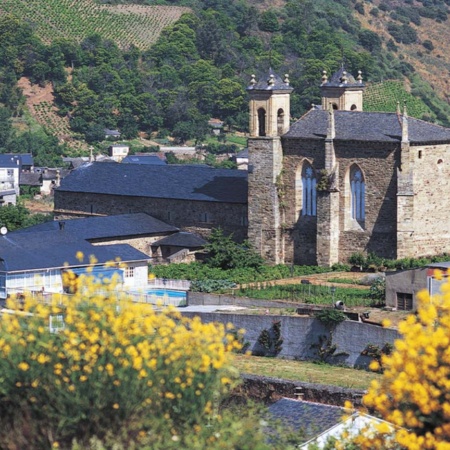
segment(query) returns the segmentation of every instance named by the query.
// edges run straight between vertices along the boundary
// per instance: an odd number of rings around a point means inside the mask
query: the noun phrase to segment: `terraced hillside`
[[[189,10],[188,8],[172,6],[158,6],[124,5],[109,6],[99,5],[92,0],[1,0],[0,5],[0,13],[9,13],[32,24],[38,36],[46,43],[58,38],[65,38],[79,42],[90,34],[97,33],[103,37],[115,41],[120,47],[125,48],[134,45],[141,49],[146,49],[156,40],[163,29],[177,20],[181,15]]]
[[[413,117],[429,119],[433,117],[433,113],[430,109],[421,99],[414,96],[406,90],[404,81],[392,80],[378,83],[369,83],[364,94],[364,111],[389,112],[395,112],[397,108],[397,102],[400,102],[401,109],[406,102],[408,114]]]

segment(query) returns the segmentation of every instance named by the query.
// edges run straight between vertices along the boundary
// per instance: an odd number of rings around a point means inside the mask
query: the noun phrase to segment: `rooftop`
[[[247,200],[247,175],[245,171],[225,169],[216,169],[203,165],[176,165],[126,164],[114,163],[104,164],[96,162],[79,167],[61,181],[61,186],[55,190],[59,192],[74,192],[143,197],[176,199],[200,201],[239,203],[245,204]]]

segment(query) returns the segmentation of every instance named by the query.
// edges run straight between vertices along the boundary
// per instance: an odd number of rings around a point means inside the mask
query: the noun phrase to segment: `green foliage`
[[[35,215],[31,215],[29,211],[19,199],[16,205],[10,204],[0,207],[0,225],[6,227],[10,231],[11,231],[49,221],[53,219],[52,215],[47,215],[41,214]]]
[[[332,308],[334,309],[323,309],[315,313],[314,317],[326,326],[330,328],[334,327],[340,323],[346,320],[346,315],[342,311]]]
[[[280,27],[277,16],[272,10],[268,10],[261,13],[261,14],[258,21],[258,26],[261,31],[274,32],[279,31]]]
[[[331,332],[327,335],[319,335],[317,343],[311,344],[311,348],[315,349],[316,353],[317,363],[329,363],[333,357],[348,356],[348,353],[344,352],[337,352],[337,345],[333,343],[333,337]]]
[[[385,301],[386,285],[386,281],[385,277],[379,277],[371,284],[370,289],[370,294],[371,296],[375,301],[378,306],[383,305]]]
[[[258,337],[257,342],[260,347],[258,350],[254,350],[253,353],[256,356],[260,356],[275,357],[281,352],[282,348],[283,339],[281,336],[281,321],[277,320],[278,321],[274,321],[270,329],[263,329]]]
[[[220,268],[224,270],[247,268],[252,268],[257,270],[264,265],[264,261],[256,252],[252,250],[248,242],[246,242],[239,244],[232,240],[232,236],[224,236],[222,229],[213,229],[208,239],[208,244],[204,247],[208,254],[206,261],[207,265],[214,268]]]
[[[208,293],[215,292],[221,292],[226,291],[232,289],[236,287],[236,283],[232,282],[228,280],[217,280],[210,279],[206,280],[195,280],[191,282],[190,290],[194,292],[204,292]]]

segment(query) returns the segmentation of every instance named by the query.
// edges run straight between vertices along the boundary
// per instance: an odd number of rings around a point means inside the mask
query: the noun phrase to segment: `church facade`
[[[399,258],[441,254],[450,250],[450,129],[408,117],[406,108],[392,113],[363,112],[364,85],[360,71],[355,79],[342,68],[330,78],[324,73],[321,86],[322,105],[313,108],[296,122],[290,125],[290,95],[292,91],[287,75],[282,79],[270,70],[268,78],[258,81],[253,77],[247,89],[250,99],[250,119],[248,193],[248,239],[265,259],[274,263],[316,264],[327,266],[346,261],[354,252],[373,253],[386,258]]]

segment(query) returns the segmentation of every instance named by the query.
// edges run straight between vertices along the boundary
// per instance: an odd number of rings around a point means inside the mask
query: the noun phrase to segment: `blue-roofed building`
[[[60,226],[57,230],[45,231],[36,231],[3,233],[0,237],[0,300],[6,298],[9,294],[27,291],[51,293],[60,293],[64,292],[63,277],[64,271],[71,270],[78,276],[86,272],[86,267],[90,265],[90,257],[94,255],[96,260],[93,269],[96,276],[110,279],[114,273],[119,277],[121,288],[134,291],[146,288],[148,279],[148,264],[150,257],[128,244],[94,245],[75,232],[71,232]],[[106,264],[113,261],[120,261],[120,265],[111,266]],[[77,258],[78,251],[82,253],[85,257],[81,260]]]
[[[143,212],[182,230],[204,236],[208,235],[211,229],[219,226],[227,233],[233,233],[236,239],[245,239],[247,229],[247,172],[238,170],[217,169],[202,165],[170,165],[103,163],[94,162],[80,167],[62,180],[59,188],[55,189],[55,213],[58,218],[125,214]]]

